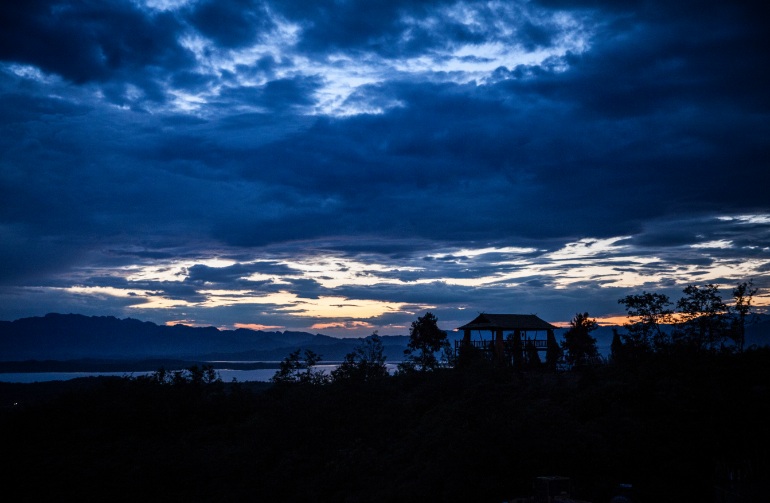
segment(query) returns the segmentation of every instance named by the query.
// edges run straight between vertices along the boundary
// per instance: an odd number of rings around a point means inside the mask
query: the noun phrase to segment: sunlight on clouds
[[[407,303],[366,300],[351,300],[344,297],[330,296],[316,299],[296,299],[294,305],[285,307],[281,309],[297,316],[321,318],[338,318],[342,317],[357,318],[373,318],[388,312],[399,312]]]
[[[197,61],[197,73],[214,77],[215,81],[208,90],[197,95],[191,95],[180,90],[170,88],[166,90],[175,98],[174,104],[177,110],[185,112],[197,111],[203,104],[219,99],[222,92],[230,88],[241,87],[259,87],[269,83],[267,77],[260,72],[242,71],[256,66],[259,61],[268,57],[281,64],[272,71],[271,79],[291,78],[295,76],[313,75],[317,72],[302,72],[302,58],[294,53],[294,47],[300,39],[301,26],[283,18],[265,6],[265,10],[272,23],[273,29],[261,33],[257,43],[246,48],[228,49],[219,48],[204,36],[191,30],[179,37],[179,44],[190,52]],[[225,83],[222,77],[226,72],[233,83]]]
[[[565,268],[563,264],[555,267],[559,267],[559,271],[555,272],[553,279],[555,289],[566,289],[577,283],[593,282],[602,287],[634,287],[659,279],[654,276],[646,275],[626,270],[620,270],[616,267],[602,262],[593,265],[590,261],[574,262],[572,267]],[[625,263],[628,258],[623,258]],[[626,269],[627,265],[623,264]]]
[[[557,260],[585,258],[603,254],[614,253],[628,249],[627,245],[616,246],[615,243],[629,239],[630,235],[629,236],[615,237],[605,239],[596,239],[586,238],[566,245],[561,249],[546,255],[549,259]]]
[[[566,48],[566,52],[571,52],[577,54],[584,52],[590,49],[590,41],[593,34],[590,25],[583,20],[579,19],[570,13],[564,12],[555,12],[551,18],[550,21],[561,29],[558,33],[557,40],[557,45],[561,47]]]
[[[270,57],[279,63],[283,63],[286,68],[275,68],[275,78],[284,78],[303,73],[297,70],[303,58],[289,51],[299,40],[301,29],[299,25],[293,24],[279,18],[273,17],[272,21],[276,29],[269,32],[262,33],[259,42],[246,48],[234,49],[220,49],[213,45],[205,38],[195,33],[186,34],[180,41],[182,45],[193,53],[199,65],[199,71],[219,77],[225,71],[232,73],[239,85],[247,86],[262,85],[268,82],[264,76],[255,77],[250,71],[248,77],[239,71],[239,66],[251,67],[265,57]]]
[[[500,66],[512,69],[520,65],[539,65],[570,53],[577,54],[587,50],[590,34],[585,22],[565,12],[538,11],[533,8],[499,2],[491,2],[478,6],[459,3],[424,13],[421,17],[405,16],[401,19],[403,44],[446,23],[458,24],[484,40],[473,44],[458,44],[451,40],[444,41],[445,47],[432,47],[410,58],[398,59],[360,50],[353,53],[338,52],[321,56],[301,53],[298,49],[304,27],[281,16],[267,5],[263,6],[272,23],[272,29],[261,34],[257,43],[245,48],[219,48],[204,36],[190,29],[179,38],[179,43],[195,57],[199,74],[212,76],[215,81],[206,91],[195,94],[168,87],[167,92],[173,97],[172,106],[180,112],[200,113],[204,104],[217,100],[230,87],[262,87],[271,80],[301,77],[317,77],[322,84],[314,93],[315,102],[303,112],[309,115],[322,114],[337,116],[347,116],[365,113],[378,114],[403,105],[400,101],[377,98],[368,102],[364,98],[348,100],[362,87],[395,79],[417,78],[466,84],[471,82],[484,83]],[[544,47],[528,48],[519,42],[516,27],[522,24],[522,20],[553,32],[553,44]],[[146,0],[149,7],[164,10],[176,9],[185,4],[181,1]],[[253,70],[267,56],[280,63],[272,68],[270,74]],[[254,104],[241,104],[246,107],[257,108]],[[226,72],[229,83],[222,78]],[[498,21],[489,24],[490,17]]]
[[[405,271],[419,271],[423,268],[408,266],[388,266],[381,264],[365,263],[350,259],[330,256],[321,258],[313,258],[295,261],[281,261],[284,265],[301,272],[303,277],[313,279],[325,287],[331,289],[345,285],[351,285],[370,286],[385,283],[396,283],[400,281],[378,277],[375,273],[382,272]]]
[[[342,54],[336,54],[328,57],[324,62],[313,62],[304,58],[299,66],[304,73],[322,76],[324,85],[314,93],[317,103],[314,107],[312,113],[317,114],[328,114],[342,117],[360,114],[381,114],[390,109],[405,106],[402,101],[394,99],[369,103],[358,100],[350,101],[349,99],[358,89],[368,85],[380,83],[392,78],[394,74],[388,63],[375,58],[356,59]]]
[[[293,304],[296,300],[297,296],[294,294],[282,291],[265,295],[257,294],[249,290],[202,290],[197,292],[206,296],[206,300],[198,304],[199,306],[209,308],[249,304],[272,304],[284,306]]]
[[[54,290],[63,290],[70,293],[103,297],[141,298],[144,298],[148,293],[147,291],[123,289],[112,287],[88,286],[70,286],[72,287],[60,288],[51,288]]]
[[[44,75],[41,70],[36,67],[30,65],[16,64],[7,65],[8,70],[12,73],[22,78],[35,80],[40,81],[44,81]]]
[[[5,68],[15,75],[24,79],[33,80],[43,84],[51,85],[61,83],[62,79],[58,75],[45,73],[44,71],[37,67],[30,65],[13,63],[15,64],[4,65],[0,64],[0,68]]]
[[[421,253],[392,262],[371,255],[366,261],[330,253],[314,254],[289,260],[262,256],[254,261],[237,262],[219,258],[192,260],[155,261],[151,264],[124,267],[119,275],[129,282],[129,288],[106,286],[83,286],[91,276],[108,277],[106,272],[92,271],[78,279],[84,283],[67,288],[48,288],[77,296],[91,296],[102,301],[115,297],[134,310],[164,310],[181,307],[206,310],[237,306],[255,306],[299,320],[305,319],[315,321],[314,329],[351,331],[369,329],[371,321],[386,314],[413,315],[412,311],[437,308],[433,305],[398,302],[399,297],[367,299],[366,289],[381,286],[435,288],[440,289],[465,288],[503,292],[503,288],[523,292],[531,291],[534,285],[546,285],[550,290],[567,291],[572,288],[643,288],[654,291],[656,285],[676,285],[716,283],[726,296],[738,282],[765,275],[762,271],[770,268],[770,258],[739,259],[710,256],[708,251],[727,248],[727,240],[700,244],[709,246],[684,246],[669,251],[677,257],[670,260],[665,252],[659,256],[643,256],[630,244],[621,244],[629,238],[621,236],[604,239],[586,238],[571,242],[552,252],[532,248],[511,246],[445,249],[428,255]],[[248,264],[268,263],[279,268],[280,274],[252,273],[240,278],[230,277],[213,288],[183,290],[190,300],[180,299],[164,286],[187,279],[192,266],[225,267],[239,264],[248,271]],[[244,280],[261,283],[284,284],[283,290],[271,293],[250,289]],[[319,297],[304,295],[292,285],[309,280],[318,284],[313,287]],[[238,326],[262,330],[281,329],[281,325],[243,324]],[[335,293],[336,288],[351,287],[358,292],[353,298]],[[770,296],[755,298],[755,306],[770,306]],[[607,313],[600,323],[611,323],[619,313]],[[130,282],[140,282],[145,288],[130,288]]]
[[[284,311],[293,316],[316,318],[322,317],[341,318],[370,318],[382,315],[387,312],[399,311],[407,303],[356,299],[354,300],[338,296],[322,296],[318,298],[303,298],[294,293],[285,291],[263,295],[255,295],[248,291],[240,291],[213,290],[199,292],[208,296],[207,300],[200,304],[203,307],[218,307],[239,304],[270,304],[278,306],[275,310]]]
[[[234,327],[238,329],[248,329],[258,331],[271,331],[284,329],[285,327],[277,325],[267,325],[251,323],[235,323]]]
[[[130,308],[143,309],[158,309],[187,306],[193,305],[186,301],[170,299],[161,295],[162,292],[152,292],[111,287],[101,287],[74,286],[65,288],[51,288],[51,290],[59,290],[79,295],[85,295],[105,299],[109,297],[126,298],[136,299],[137,303],[129,306]]]
[[[366,86],[397,80],[421,79],[426,81],[484,84],[499,67],[512,69],[520,65],[541,65],[548,61],[551,69],[560,67],[550,63],[570,53],[578,54],[587,50],[591,35],[588,22],[565,12],[539,11],[534,7],[491,2],[481,5],[469,5],[459,2],[451,6],[422,11],[419,17],[405,15],[401,20],[401,41],[382,40],[389,43],[407,43],[412,37],[420,37],[448,23],[459,25],[476,35],[476,43],[462,43],[448,38],[410,57],[399,58],[364,50],[319,54],[301,52],[303,26],[284,17],[265,3],[262,7],[271,27],[260,32],[255,43],[246,47],[232,48],[220,47],[188,23],[176,41],[195,59],[196,67],[192,71],[211,80],[208,87],[194,91],[173,84],[173,78],[159,81],[170,99],[162,103],[150,102],[138,88],[128,90],[127,97],[130,101],[141,101],[148,110],[167,107],[174,111],[196,115],[218,113],[223,108],[205,106],[222,99],[228,89],[259,88],[278,79],[313,78],[322,84],[312,95],[313,101],[302,112],[308,115],[349,116],[359,114],[380,114],[405,104],[395,98],[389,99],[382,96],[367,99],[366,93],[355,94]],[[521,20],[549,31],[552,38],[549,44],[535,47],[522,43],[516,30],[525,23]],[[141,9],[166,12],[183,10],[195,0],[133,0]],[[17,76],[45,83],[62,82],[59,77],[46,75],[40,69],[29,65],[13,64],[5,67]],[[266,113],[257,103],[243,100],[239,103],[229,103],[228,110]],[[276,64],[267,71],[260,69],[260,63],[270,57]],[[97,99],[106,99],[101,89],[96,89]],[[125,104],[116,106],[130,108]]]
[[[194,321],[185,319],[181,319],[179,320],[169,320],[164,323],[164,325],[168,326],[183,325],[191,327],[207,327],[211,325],[204,323],[198,323]]]
[[[485,42],[470,44],[456,44],[443,50],[438,50],[396,63],[395,68],[404,73],[432,75],[447,73],[449,79],[458,83],[484,82],[490,74],[500,67],[512,69],[520,65],[541,65],[548,59],[562,57],[569,53],[578,54],[588,49],[590,33],[584,22],[566,12],[549,13],[506,2],[489,2],[479,6],[470,6],[459,1],[424,18],[404,17],[401,22],[412,28],[405,31],[404,37],[407,41],[415,30],[431,31],[437,26],[450,22],[461,25],[472,33],[484,38]],[[553,32],[555,42],[547,47],[532,49],[524,48],[518,37],[517,28],[527,23]],[[497,22],[490,23],[490,17]],[[562,65],[562,70],[566,70],[566,65]]]
[[[129,307],[140,309],[163,309],[175,307],[195,307],[212,308],[236,305],[262,305],[267,304],[277,306],[276,311],[283,311],[292,316],[310,318],[373,318],[389,312],[397,312],[403,309],[408,303],[358,299],[350,299],[340,296],[322,296],[318,298],[304,298],[294,293],[284,291],[268,294],[256,294],[249,290],[203,290],[198,293],[206,296],[206,300],[196,303],[178,299],[173,299],[163,296],[161,292],[155,292],[107,287],[96,287],[75,286],[64,288],[50,288],[50,290],[58,290],[73,294],[93,296],[102,298],[115,297],[136,299],[137,303]],[[423,306],[427,309],[435,306]]]
[[[770,307],[770,293],[764,293],[760,291],[758,295],[755,295],[752,302],[752,306],[757,307],[765,308]],[[764,309],[763,308],[762,312],[768,313],[768,310]]]
[[[348,115],[358,112],[383,111],[380,104],[370,107],[360,103],[351,108],[345,101],[359,86],[383,82],[400,75],[404,78],[419,77],[425,79],[466,84],[472,82],[484,83],[493,72],[501,67],[512,69],[520,65],[541,65],[544,61],[570,53],[578,54],[588,49],[589,31],[580,20],[564,12],[536,14],[503,2],[490,2],[480,7],[458,3],[422,17],[404,16],[401,20],[403,26],[402,41],[406,43],[419,32],[430,31],[448,21],[459,24],[487,41],[473,44],[448,44],[445,49],[433,48],[428,52],[404,59],[385,59],[373,54],[365,55],[357,54],[355,59],[344,55],[334,56],[326,64],[310,63],[305,72],[324,76],[325,86],[318,93],[320,103],[316,110],[333,115]],[[517,40],[517,33],[510,27],[525,16],[530,23],[550,28],[558,32],[555,45],[534,49],[525,49]],[[488,14],[482,15],[481,10],[491,9],[499,22],[489,25]],[[397,101],[387,106],[400,106]]]
[[[276,285],[291,285],[291,282],[286,280],[285,277],[280,277],[275,275],[271,275],[260,273],[254,273],[240,278],[238,278],[245,281],[256,282],[264,282],[268,281]],[[289,278],[300,278],[300,275],[293,275]]]
[[[517,270],[499,274],[469,278],[442,278],[442,282],[453,285],[469,287],[502,286],[510,288],[521,286],[521,279],[536,277],[545,277],[557,289],[566,289],[575,284],[590,281],[598,283],[602,287],[631,287],[636,286],[660,279],[653,276],[629,271],[629,260],[639,266],[659,260],[655,258],[639,257],[624,257],[620,258],[605,258],[593,260],[588,258],[579,260],[561,261],[516,261]],[[623,270],[611,263],[616,261],[623,263]],[[496,265],[514,265],[514,262],[501,262]]]
[[[178,299],[172,299],[160,296],[146,296],[144,298],[145,302],[141,304],[130,306],[137,309],[164,309],[176,307],[187,307],[195,305],[190,302]]]
[[[521,48],[513,48],[501,43],[488,43],[484,44],[464,46],[452,53],[450,58],[444,66],[443,70],[450,72],[461,72],[465,74],[464,78],[458,80],[459,84],[474,81],[485,81],[488,74],[501,67],[512,69],[520,65],[540,65],[547,59],[554,56],[563,56],[564,52],[551,49],[543,49],[535,51],[528,51]]]
[[[718,220],[725,221],[735,221],[739,223],[748,224],[770,224],[770,215],[762,214],[755,215],[749,215],[727,216],[717,217]]]
[[[461,257],[476,257],[480,255],[495,254],[514,254],[521,255],[534,253],[538,251],[536,248],[516,247],[487,247],[475,249],[467,248],[459,249],[446,253],[436,253],[427,255],[428,257],[435,258],[442,258],[446,256]]]
[[[499,248],[462,249],[444,253],[432,254],[434,258],[458,258],[454,262],[468,268],[490,266],[502,268],[499,273],[469,277],[444,277],[427,281],[417,280],[415,284],[439,281],[448,285],[468,287],[504,286],[510,288],[520,287],[522,278],[545,277],[557,289],[566,289],[573,285],[590,281],[595,282],[602,287],[634,287],[662,279],[665,275],[659,271],[652,273],[636,272],[635,268],[661,262],[660,257],[629,256],[630,246],[615,244],[629,238],[622,236],[605,239],[582,239],[576,242],[568,243],[555,252],[533,255],[537,249],[511,247]],[[506,255],[514,254],[529,255],[515,260],[494,260],[495,254]],[[622,256],[612,256],[621,252]]]
[[[733,247],[733,242],[729,240],[721,239],[723,240],[717,240],[690,245],[691,248],[702,249],[728,249]]]
[[[689,276],[692,282],[714,282],[724,279],[740,281],[753,277],[759,271],[770,266],[770,259],[733,260],[719,259],[707,268],[703,268],[696,266],[688,266],[683,268],[679,268],[676,272],[676,276],[672,275],[681,279],[685,279]],[[726,288],[731,288],[735,286],[733,283],[720,285]]]
[[[372,324],[367,322],[359,321],[348,321],[344,322],[316,323],[309,328],[316,330],[340,329],[349,330],[356,330],[364,328],[369,329],[373,329],[376,327]]]
[[[236,261],[217,258],[180,261],[174,261],[167,263],[143,266],[132,266],[123,269],[130,273],[124,278],[128,281],[171,281],[180,282],[185,280],[188,276],[188,269],[196,265],[203,265],[215,268],[227,267],[236,264]]]
[[[494,71],[501,67],[512,69],[520,65],[540,65],[549,58],[564,56],[569,49],[563,48],[546,48],[533,51],[529,51],[518,46],[500,42],[489,42],[484,44],[464,45],[449,52],[406,59],[395,63],[394,68],[398,71],[406,74],[419,75],[426,78],[435,78],[461,84],[467,84],[473,82],[484,84]]]
[[[163,11],[176,10],[192,3],[194,3],[198,0],[132,0],[137,5],[142,6],[142,5],[148,8]]]
[[[195,95],[178,90],[168,90],[169,94],[173,97],[172,102],[176,109],[180,111],[189,112],[195,111],[208,102],[204,95]]]
[[[610,315],[612,316],[595,317],[597,324],[601,326],[621,326],[629,322],[629,317],[625,315]],[[569,327],[569,322],[561,322],[561,324],[555,322],[554,324],[564,327]]]

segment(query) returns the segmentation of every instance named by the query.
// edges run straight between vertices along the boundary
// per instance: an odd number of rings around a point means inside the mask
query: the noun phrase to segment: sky
[[[416,317],[432,311],[443,329],[452,330],[483,312],[533,314],[553,323],[566,323],[579,311],[608,322],[626,314],[617,299],[644,291],[664,293],[676,301],[685,285],[715,283],[726,299],[736,284],[751,279],[761,290],[755,301],[760,311],[770,304],[770,44],[763,2],[588,0],[477,1],[357,0],[29,0],[0,6],[0,319],[9,320],[55,312],[130,317],[157,323],[304,331],[347,337],[405,334]]]

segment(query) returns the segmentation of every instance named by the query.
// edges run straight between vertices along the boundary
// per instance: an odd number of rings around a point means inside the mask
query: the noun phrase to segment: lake
[[[77,378],[103,376],[115,376],[120,377],[149,375],[153,373],[148,371],[142,372],[39,372],[17,373],[0,373],[0,382],[26,383],[69,380]],[[230,382],[234,380],[241,382],[255,381],[266,382],[276,373],[277,368],[238,370],[224,368],[216,370],[223,382]],[[339,364],[323,364],[314,367],[327,373],[337,368]],[[396,371],[396,364],[389,363],[385,365],[391,374]],[[232,362],[236,363],[275,363],[273,362]],[[218,367],[225,362],[217,362]]]

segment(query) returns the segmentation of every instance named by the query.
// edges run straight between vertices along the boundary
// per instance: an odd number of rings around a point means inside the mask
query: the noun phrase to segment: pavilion
[[[481,313],[472,321],[458,328],[464,331],[463,339],[455,342],[455,354],[460,354],[464,348],[472,347],[481,350],[486,354],[493,356],[496,360],[509,362],[516,366],[520,366],[527,358],[527,351],[545,351],[549,354],[548,350],[558,348],[554,334],[554,329],[558,328],[535,315],[513,314],[493,314]],[[473,331],[478,331],[480,335],[484,332],[490,332],[490,340],[484,340],[482,335],[480,340],[472,340]],[[504,338],[504,332],[508,332],[508,337]],[[542,334],[542,338],[538,338],[538,334]]]

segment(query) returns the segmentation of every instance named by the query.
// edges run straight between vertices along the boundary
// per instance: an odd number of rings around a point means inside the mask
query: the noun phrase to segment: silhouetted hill
[[[761,347],[770,345],[770,315],[764,314],[751,315],[746,326],[746,348],[754,345]]]
[[[51,314],[41,317],[33,317],[10,321],[0,321],[0,361],[38,360],[68,360],[92,358],[128,359],[147,358],[173,358],[207,360],[280,360],[297,348],[310,349],[322,355],[325,361],[341,360],[360,343],[360,339],[345,339],[294,331],[274,332],[256,331],[247,329],[221,330],[214,327],[191,327],[183,325],[163,326],[130,318],[120,319],[110,316],[87,316],[75,314]],[[407,337],[383,337],[389,359],[401,359]]]
[[[192,327],[184,325],[165,326],[130,318],[120,319],[110,316],[90,316],[52,313],[45,316],[25,318],[14,321],[0,321],[0,361],[104,359],[140,359],[155,358],[211,361],[215,360],[242,361],[279,361],[298,348],[310,349],[321,355],[324,361],[340,361],[361,342],[356,338],[338,338],[320,334],[292,331],[220,330],[214,327]],[[770,315],[754,315],[746,327],[746,347],[767,345],[770,340]],[[390,362],[401,361],[409,336],[382,336],[386,357]],[[603,326],[593,332],[600,353],[607,357],[614,329],[624,332],[623,327]],[[461,332],[448,332],[450,343],[462,337]],[[490,333],[474,334],[473,338],[492,338]],[[566,329],[558,329],[555,334],[560,341]]]

